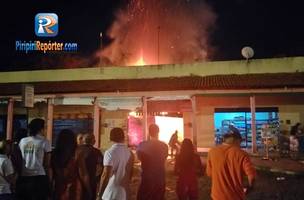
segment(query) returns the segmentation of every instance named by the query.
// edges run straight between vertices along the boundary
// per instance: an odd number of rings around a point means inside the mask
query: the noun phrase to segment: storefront
[[[251,117],[251,113],[249,108],[216,108],[214,113],[215,129],[215,143],[218,144],[222,142],[222,137],[229,129],[229,125],[236,127],[240,132],[242,136],[243,140],[241,147],[248,148],[252,146],[252,136]],[[269,126],[271,129],[271,133],[275,139],[279,134],[279,127],[278,108],[272,107],[267,107],[265,108],[257,108],[255,113],[256,129],[256,142],[258,147],[262,147],[262,132],[263,126]]]
[[[47,122],[46,136],[51,141],[60,129],[76,127],[75,131],[86,129],[93,132],[97,141],[96,146],[106,149],[109,145],[109,132],[112,127],[119,126],[128,134],[128,114],[136,109],[124,109],[124,101],[135,106],[131,106],[142,110],[143,116],[141,124],[142,135],[140,139],[130,144],[135,144],[148,136],[149,112],[180,112],[182,116],[183,132],[183,138],[191,138],[194,144],[199,148],[209,148],[219,141],[227,125],[233,124],[240,129],[244,138],[243,146],[248,147],[260,144],[260,134],[261,126],[267,123],[274,126],[279,123],[280,132],[287,132],[291,126],[298,122],[304,123],[304,57],[295,57],[293,58],[283,58],[252,60],[248,62],[244,60],[234,61],[210,62],[176,65],[112,67],[101,68],[97,67],[89,68],[8,72],[0,72],[0,100],[9,100],[7,106],[1,110],[1,115],[7,116],[9,126],[6,130],[6,138],[12,138],[13,133],[12,128],[17,109],[22,109],[15,103],[21,101],[21,89],[23,84],[31,84],[35,89],[35,107],[25,112],[28,121],[36,117],[44,118]],[[81,118],[92,122],[79,123],[68,115],[81,115],[90,113],[90,117]],[[172,129],[165,131],[169,136],[176,128],[175,124]],[[2,118],[1,130],[5,132],[5,122]],[[259,111],[260,108],[276,108],[273,110]],[[220,109],[235,109],[246,108],[245,110],[217,110]],[[57,118],[60,113],[67,117],[63,119]],[[110,103],[117,102],[113,111]],[[157,106],[150,106],[153,102],[157,100]],[[61,100],[61,108],[55,101]],[[229,113],[221,117],[220,113]],[[44,102],[38,104],[39,100]],[[164,121],[166,125],[171,124]],[[129,135],[134,135],[130,131]]]

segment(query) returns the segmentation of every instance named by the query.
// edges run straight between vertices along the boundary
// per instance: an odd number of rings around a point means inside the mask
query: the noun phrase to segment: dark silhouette
[[[176,187],[176,192],[178,196],[179,200],[187,200],[185,199],[193,200],[197,200],[198,198],[198,176],[202,176],[203,174],[203,168],[199,155],[194,151],[194,147],[192,141],[189,139],[184,139],[181,145],[181,149],[179,154],[176,157],[175,165],[174,169],[175,173],[178,177]]]
[[[96,199],[97,184],[99,183],[100,174],[102,173],[103,169],[103,156],[100,150],[93,147],[95,143],[95,138],[93,134],[84,134],[83,137],[83,144],[78,146],[76,150],[76,160],[78,168],[78,172],[81,185],[81,187],[79,191],[79,199],[94,200]]]
[[[75,200],[77,196],[77,180],[78,176],[76,163],[75,156],[75,151],[77,146],[75,134],[70,129],[63,129],[59,134],[56,141],[56,145],[51,158],[51,165],[53,174],[52,181],[54,187],[52,192],[54,200]]]
[[[17,174],[17,175],[21,175],[22,165],[22,155],[19,146],[20,140],[26,137],[27,137],[27,130],[23,128],[21,128],[16,132],[15,136],[14,141],[12,145],[11,153],[10,157],[13,164],[14,169]]]
[[[142,172],[141,177],[141,181],[137,195],[137,200],[163,200],[165,192],[165,165],[166,159],[168,155],[168,147],[165,143],[158,140],[159,127],[155,124],[149,125],[149,130],[150,140],[141,142],[137,149],[137,153],[138,157],[141,162],[141,166]]]
[[[174,155],[174,151],[175,153],[176,154],[177,154],[179,149],[180,143],[178,140],[178,134],[177,129],[172,135],[169,141],[170,151],[170,155],[172,159]]]

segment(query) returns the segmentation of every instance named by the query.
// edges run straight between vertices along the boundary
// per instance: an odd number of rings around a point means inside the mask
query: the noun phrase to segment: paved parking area
[[[255,187],[252,193],[247,196],[247,200],[303,200],[304,194],[304,165],[298,161],[292,160],[287,158],[264,160],[262,160],[262,157],[253,156],[252,161],[256,167],[258,172]],[[177,198],[175,192],[176,178],[173,172],[173,168],[174,162],[169,158],[166,167],[167,173],[166,198],[168,200],[176,200]],[[210,200],[210,196],[211,182],[209,178],[204,176],[199,179],[199,183],[200,191],[199,196],[201,200]],[[135,167],[135,171],[131,186],[132,188],[132,199],[136,200],[136,194],[137,190],[140,180],[140,164],[136,162]],[[206,156],[201,157],[203,164],[206,160]]]

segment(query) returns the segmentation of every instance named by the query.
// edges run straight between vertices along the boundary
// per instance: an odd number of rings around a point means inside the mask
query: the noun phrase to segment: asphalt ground
[[[288,159],[276,159],[264,160],[260,157],[252,157],[252,161],[255,166],[257,170],[257,177],[254,188],[251,193],[246,196],[248,200],[304,200],[304,164],[294,160]],[[165,198],[168,200],[173,200],[177,199],[175,191],[176,181],[176,177],[173,172],[174,161],[172,159],[168,159],[166,166],[166,191]],[[204,176],[199,178],[199,200],[211,200],[210,195],[211,185],[211,181],[209,177]],[[134,175],[131,183],[132,199],[136,200],[136,195],[139,183],[140,183],[140,163],[137,162],[135,165]],[[202,157],[203,164],[205,163],[206,157]],[[294,166],[296,166],[294,171],[293,168]]]

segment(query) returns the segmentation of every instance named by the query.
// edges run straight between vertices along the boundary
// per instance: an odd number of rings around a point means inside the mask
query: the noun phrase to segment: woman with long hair
[[[198,198],[198,176],[202,176],[203,174],[203,169],[199,155],[195,152],[193,144],[191,140],[189,139],[184,139],[181,145],[180,153],[176,156],[175,165],[174,170],[176,175],[178,176],[177,181],[176,188],[176,192],[179,200],[197,200]]]
[[[77,171],[75,159],[75,152],[77,144],[75,135],[72,130],[65,129],[60,132],[56,141],[56,145],[52,155],[51,163],[53,175],[53,200],[72,200],[76,199],[77,181]]]

